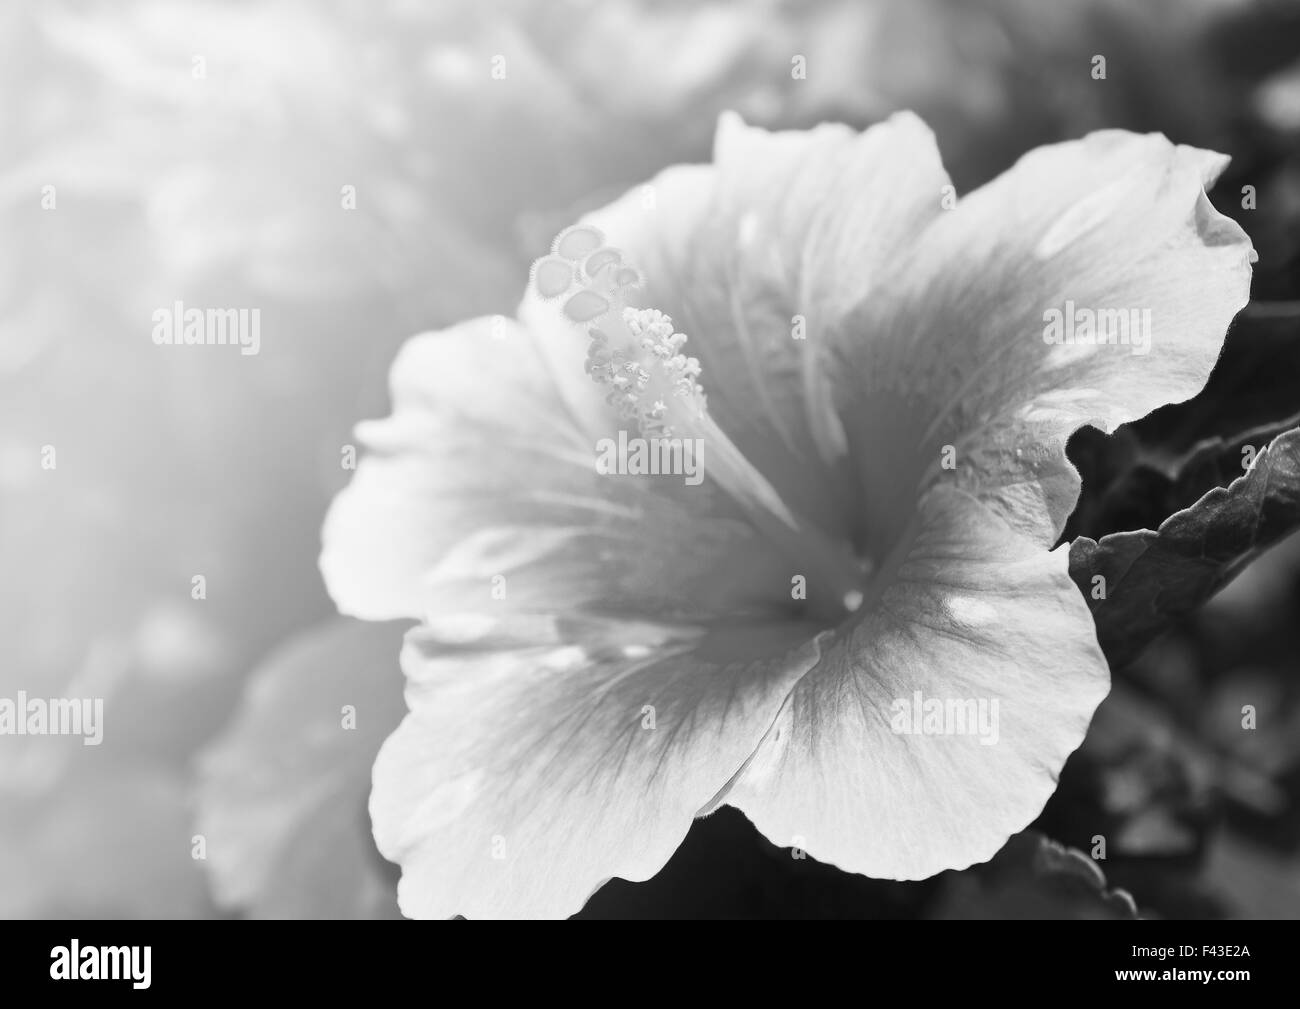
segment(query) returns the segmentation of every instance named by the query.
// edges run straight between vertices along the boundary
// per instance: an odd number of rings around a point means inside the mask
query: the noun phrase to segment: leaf
[[[959,873],[945,874],[945,890],[930,918],[967,920],[1054,919],[1132,919],[1138,917],[1134,900],[1125,890],[1107,888],[1105,875],[1092,859],[1076,849],[1067,848],[1032,830],[1014,835],[1003,849],[985,865]]]
[[[1242,472],[1242,449],[1248,445],[1257,450],[1300,423],[1300,407],[1295,390],[1300,387],[1300,313],[1286,310],[1286,304],[1254,301],[1239,315],[1229,330],[1222,354],[1204,389],[1189,401],[1165,406],[1107,436],[1094,428],[1082,428],[1071,440],[1068,453],[1083,477],[1083,487],[1062,539],[1067,542],[1083,535],[1098,539],[1111,532],[1156,527],[1172,513],[1190,506],[1213,487],[1225,485]]]
[[[398,658],[404,624],[368,624],[339,618],[298,637],[270,657],[250,678],[243,702],[230,727],[201,755],[198,830],[207,839],[207,865],[217,903],[259,918],[351,918],[396,917],[395,876],[374,848],[366,809],[372,763],[380,745],[405,714]],[[345,728],[345,705],[355,710],[355,728]]]
[[[1191,506],[1173,514],[1155,530],[1145,529],[1103,536],[1099,541],[1081,536],[1070,545],[1070,573],[1088,601],[1096,621],[1099,641],[1114,668],[1132,660],[1170,621],[1197,608],[1237,574],[1253,558],[1300,526],[1300,429],[1294,429],[1276,438],[1256,459],[1253,467],[1229,486],[1212,489]],[[1094,588],[1094,577],[1105,579]]]

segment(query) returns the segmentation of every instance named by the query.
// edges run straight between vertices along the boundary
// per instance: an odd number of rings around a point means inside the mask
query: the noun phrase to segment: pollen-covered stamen
[[[593,379],[609,389],[607,399],[618,411],[621,418],[635,422],[640,433],[647,437],[673,437],[677,427],[690,427],[693,420],[703,415],[705,408],[704,390],[699,383],[700,369],[699,361],[680,352],[688,337],[673,330],[672,319],[655,309],[636,309],[624,306],[621,313],[620,326],[591,329],[586,369]]]
[[[606,388],[606,401],[644,437],[673,437],[679,428],[687,427],[706,410],[698,360],[681,352],[688,337],[674,330],[671,318],[657,310],[630,307],[625,298],[642,284],[639,272],[625,263],[619,250],[605,246],[603,235],[593,227],[581,225],[561,233],[552,245],[553,253],[535,262],[532,273],[533,288],[546,300],[561,300],[561,311],[571,323],[583,327],[590,341],[585,368],[593,380]]]
[[[689,338],[674,329],[671,317],[656,309],[630,306],[626,298],[642,287],[642,278],[617,249],[605,246],[603,233],[587,224],[562,231],[553,244],[551,255],[539,259],[532,268],[532,288],[545,300],[558,302],[561,315],[590,340],[584,367],[590,377],[606,389],[606,402],[644,438],[699,438],[707,454],[706,473],[742,507],[758,530],[785,550],[797,572],[808,575],[809,601],[829,615],[844,615],[845,600],[859,594],[863,574],[848,543],[835,543],[813,525],[793,514],[766,478],[751,463],[708,414],[699,361],[682,352]]]

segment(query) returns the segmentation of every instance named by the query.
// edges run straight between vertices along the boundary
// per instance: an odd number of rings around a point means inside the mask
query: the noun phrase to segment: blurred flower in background
[[[759,125],[795,127],[835,118],[859,127],[911,107],[934,127],[959,191],[985,181],[1029,148],[1107,125],[1154,131],[1235,157],[1213,199],[1246,228],[1259,252],[1251,328],[1234,331],[1210,398],[1103,443],[1085,474],[1087,535],[1125,528],[1125,488],[1150,488],[1149,466],[1121,466],[1102,494],[1088,485],[1128,437],[1140,461],[1202,444],[1224,404],[1285,401],[1298,375],[1294,319],[1281,303],[1299,298],[1300,195],[1297,15],[1284,6],[1233,1],[840,0],[719,2],[183,3],[13,3],[0,12],[0,209],[7,241],[0,243],[0,691],[106,698],[104,745],[36,737],[0,741],[0,915],[382,914],[394,876],[373,850],[363,809],[373,750],[402,714],[395,628],[336,623],[315,568],[321,516],[344,482],[353,423],[386,412],[384,374],[403,339],[461,318],[514,311],[520,271],[561,225],[674,162],[706,160],[718,112],[734,108]],[[1039,826],[1086,853],[1099,816],[1132,842],[1105,868],[1157,914],[1296,912],[1300,897],[1278,885],[1300,850],[1300,755],[1294,746],[1294,654],[1282,600],[1293,602],[1300,557],[1278,550],[1134,664]],[[606,887],[591,913],[680,900],[692,866],[718,842],[753,855],[731,905],[756,914],[809,905],[822,869],[767,857],[765,843],[718,816],[701,822],[660,882]],[[148,338],[152,311],[177,301],[261,309],[261,354],[156,347]],[[978,887],[838,883],[837,913],[937,915],[1002,892],[998,866]],[[1282,720],[1246,747],[1206,713],[1235,702],[1237,682],[1255,683]],[[351,744],[325,740],[350,704],[358,716]],[[1106,80],[1090,75],[1094,54],[1107,56]],[[303,866],[287,856],[310,845],[316,857]]]

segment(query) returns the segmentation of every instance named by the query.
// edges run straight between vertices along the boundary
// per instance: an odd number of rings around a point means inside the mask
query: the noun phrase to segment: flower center
[[[756,529],[788,557],[792,573],[806,576],[808,610],[835,623],[862,604],[865,572],[847,541],[833,541],[822,529],[794,513],[767,479],[751,463],[708,414],[699,361],[682,353],[688,336],[675,331],[671,318],[659,310],[629,306],[627,297],[644,286],[641,275],[593,226],[579,225],[562,232],[554,241],[551,254],[536,261],[531,269],[531,287],[545,301],[558,303],[561,315],[590,340],[584,368],[592,380],[606,389],[606,402],[644,438],[695,438],[707,449],[705,471],[741,508]]]

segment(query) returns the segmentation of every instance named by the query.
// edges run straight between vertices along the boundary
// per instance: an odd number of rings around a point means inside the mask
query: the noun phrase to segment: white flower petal
[[[565,916],[577,912],[592,893],[612,876],[644,881],[658,871],[680,843],[695,816],[711,805],[756,746],[795,680],[817,660],[811,632],[793,625],[718,628],[706,634],[649,625],[587,623],[509,650],[449,648],[423,629],[410,632],[403,654],[411,712],[379,753],[370,810],[380,851],[404,867],[398,901],[410,917],[524,918]]]
[[[643,303],[666,312],[689,338],[688,351],[700,359],[711,414],[793,510],[835,535],[852,524],[854,483],[843,462],[845,436],[834,406],[827,364],[828,337],[844,313],[874,290],[907,243],[940,210],[946,178],[931,132],[916,117],[902,113],[860,134],[839,124],[774,134],[725,115],[718,125],[714,166],[676,166],[587,217],[646,277]],[[580,372],[585,346],[575,347],[551,308],[526,301],[520,315],[542,338],[567,398],[597,426],[605,416]]]
[[[393,417],[361,425],[358,434],[369,449],[348,487],[337,496],[325,521],[320,565],[327,587],[341,612],[366,619],[435,618],[590,612],[635,614],[639,619],[680,618],[703,620],[771,612],[789,605],[790,566],[745,523],[726,497],[705,483],[689,487],[682,476],[639,477],[597,474],[595,439],[582,433],[557,394],[531,333],[505,319],[483,319],[408,341],[392,367]]]
[[[957,490],[939,486],[923,502],[921,530],[894,577],[860,622],[823,646],[823,658],[795,687],[769,733],[724,801],[742,810],[773,843],[801,848],[819,860],[874,877],[916,879],[986,860],[1036,816],[1053,791],[1064,760],[1081,743],[1093,712],[1108,690],[1110,676],[1085,602],[1067,573],[1067,551],[1050,552],[1016,533],[976,500]],[[912,710],[925,714],[930,700],[953,710],[931,726],[912,721]]]
[[[1055,542],[1077,498],[1079,477],[1064,455],[1070,433],[1088,422],[1107,429],[1199,392],[1220,352],[1227,326],[1248,298],[1253,251],[1243,230],[1211,207],[1204,191],[1227,163],[1223,155],[1173,144],[1160,136],[1107,131],[1028,153],[1012,169],[938,216],[912,240],[886,281],[847,318],[838,335],[843,361],[838,397],[861,472],[875,549],[886,551],[910,515],[920,489],[945,475],[940,464],[945,445],[953,447],[957,484],[975,493],[1006,520],[1045,545]],[[1052,310],[1075,317],[1080,310],[1099,325],[1137,322],[1120,344],[1045,343]]]

